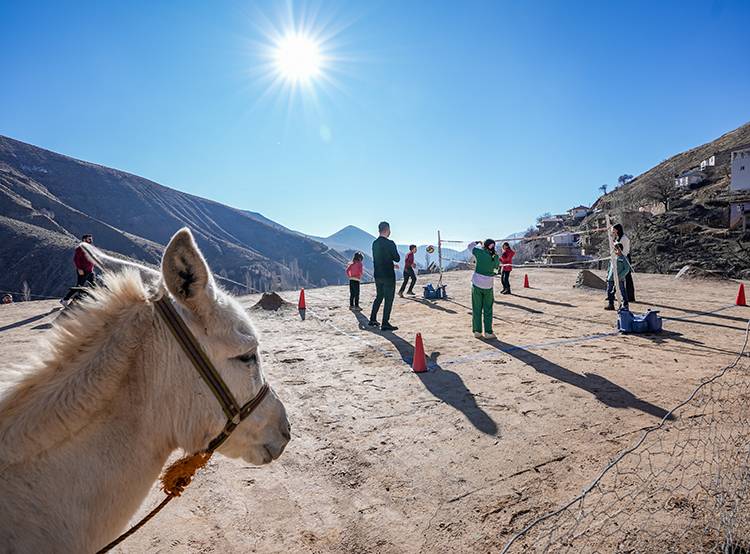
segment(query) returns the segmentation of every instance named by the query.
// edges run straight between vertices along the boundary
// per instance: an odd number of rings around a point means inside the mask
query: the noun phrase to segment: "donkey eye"
[[[254,353],[247,353],[249,354],[244,354],[240,356],[237,356],[236,359],[244,363],[257,363],[257,355]]]

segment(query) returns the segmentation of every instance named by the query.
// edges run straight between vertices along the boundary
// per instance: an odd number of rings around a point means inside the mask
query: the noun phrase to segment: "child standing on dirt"
[[[472,277],[472,327],[475,338],[482,338],[482,323],[484,323],[484,338],[492,340],[496,338],[492,330],[494,295],[493,289],[495,276],[499,267],[499,258],[495,251],[495,241],[491,239],[486,239],[483,244],[479,241],[472,243],[468,246],[476,260],[475,272]]]
[[[363,310],[359,307],[360,291],[360,281],[363,275],[363,254],[360,252],[356,252],[353,257],[353,260],[348,265],[346,269],[346,274],[349,279],[350,301],[350,310],[359,312]]]
[[[625,278],[629,271],[629,266],[628,261],[623,252],[623,245],[619,242],[614,244],[614,250],[616,257],[616,268],[620,291],[623,297],[623,301],[622,305],[624,309],[628,309],[629,305],[627,291],[625,284]],[[614,303],[617,289],[615,285],[614,276],[614,266],[610,264],[607,280],[607,294],[608,304],[604,310],[615,310]]]
[[[510,278],[510,274],[512,270],[512,262],[515,252],[510,246],[508,242],[504,242],[502,245],[502,251],[500,258],[502,264],[501,281],[503,288],[500,294],[511,294]]]

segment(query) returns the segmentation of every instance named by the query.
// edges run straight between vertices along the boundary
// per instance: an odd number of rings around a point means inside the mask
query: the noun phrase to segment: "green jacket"
[[[475,272],[487,276],[493,276],[497,274],[497,270],[500,262],[498,254],[492,255],[483,248],[476,247],[471,251],[476,260]]]
[[[617,266],[618,279],[621,281],[625,279],[626,275],[630,272],[629,264],[627,258],[623,255],[619,255],[616,260]],[[613,270],[611,262],[610,265],[607,280],[613,280]]]

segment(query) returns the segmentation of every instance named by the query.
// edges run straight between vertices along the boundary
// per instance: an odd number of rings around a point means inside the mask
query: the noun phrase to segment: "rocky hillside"
[[[613,219],[624,222],[626,230],[633,240],[632,255],[637,271],[667,273],[675,272],[687,264],[718,272],[727,277],[750,278],[750,232],[743,233],[741,227],[729,229],[730,202],[739,200],[750,202],[750,193],[730,193],[731,168],[730,155],[732,150],[750,144],[750,122],[708,143],[670,157],[617,189],[599,198],[593,207],[595,212],[583,222],[582,227],[595,228],[601,225],[604,213],[609,212]],[[679,188],[674,185],[674,177],[699,166],[701,162],[715,155],[715,166],[704,168],[704,180],[689,187]],[[596,249],[601,253],[607,248],[601,236],[590,245],[589,251]]]
[[[325,245],[280,226],[258,214],[243,211],[169,188],[135,175],[71,158],[5,137],[0,136],[0,258],[3,270],[0,274],[0,290],[19,291],[25,281],[36,295],[60,295],[66,290],[74,276],[71,264],[72,250],[82,233],[93,233],[98,247],[149,263],[158,263],[162,249],[174,232],[182,226],[190,227],[213,269],[219,275],[258,290],[343,283],[344,257]],[[222,283],[229,288],[245,288],[226,280]]]

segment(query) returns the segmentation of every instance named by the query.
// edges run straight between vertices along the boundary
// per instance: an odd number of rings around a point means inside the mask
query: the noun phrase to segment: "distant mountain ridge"
[[[176,230],[184,226],[190,227],[213,270],[221,276],[256,289],[283,288],[343,283],[346,260],[335,250],[252,212],[247,212],[169,188],[136,175],[62,155],[0,135],[0,259],[4,263],[0,276],[0,289],[18,291],[25,281],[35,294],[56,296],[62,294],[73,281],[72,250],[82,233],[93,233],[98,247],[152,264],[159,263],[162,249]],[[229,280],[224,285],[234,288]]]
[[[342,253],[353,254],[354,250],[364,252],[366,258],[372,255],[372,243],[377,237],[353,225],[349,225],[327,237],[319,237],[311,236],[312,239],[317,240]],[[444,260],[443,268],[447,269],[460,262],[466,261],[472,257],[465,249],[461,251],[443,248]],[[415,256],[416,263],[422,268],[426,268],[431,262],[438,262],[437,245],[433,244],[436,250],[433,254],[428,254],[426,250],[427,245],[418,245],[417,252]],[[403,261],[403,259],[408,251],[409,244],[396,244]],[[366,260],[366,265],[371,264],[371,260]]]

